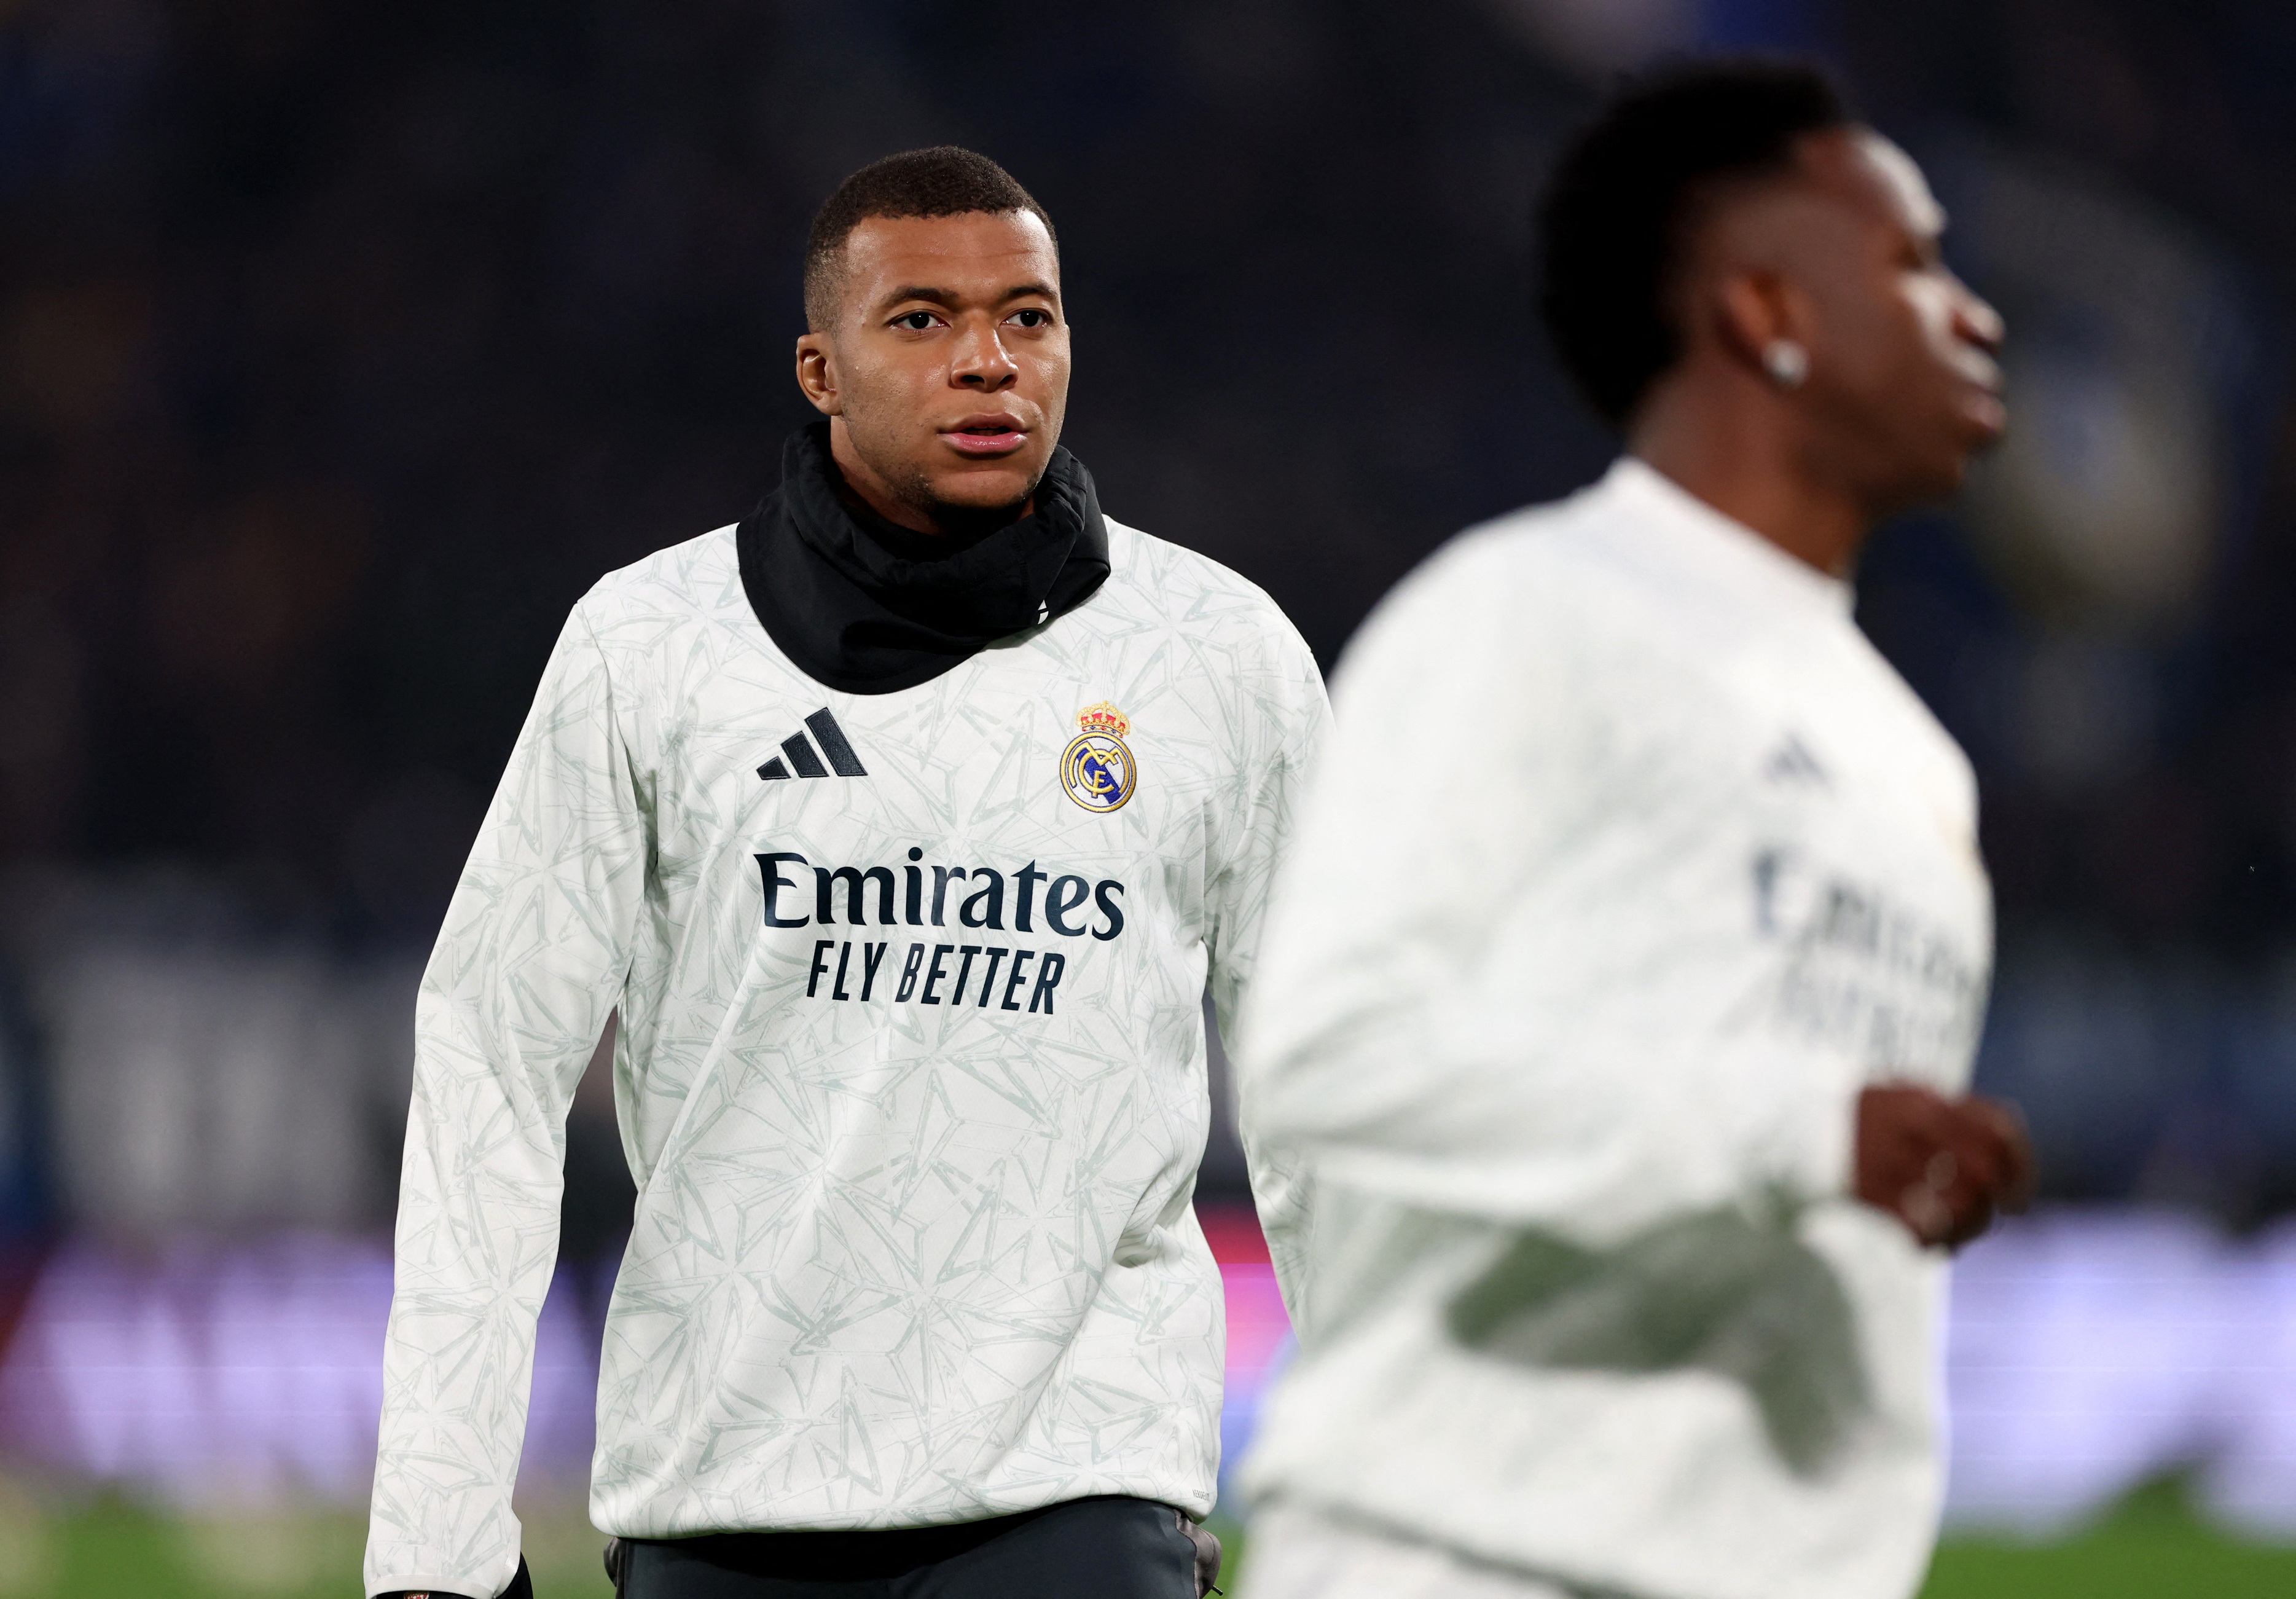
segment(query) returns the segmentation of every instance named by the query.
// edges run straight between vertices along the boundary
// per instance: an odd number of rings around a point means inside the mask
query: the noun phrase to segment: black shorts
[[[1210,1544],[1200,1578],[1200,1541],[1210,1538],[1171,1506],[1131,1497],[1096,1497],[981,1521],[886,1531],[726,1534],[671,1540],[620,1539],[616,1553],[619,1599],[1199,1599],[1217,1570],[1217,1544]]]

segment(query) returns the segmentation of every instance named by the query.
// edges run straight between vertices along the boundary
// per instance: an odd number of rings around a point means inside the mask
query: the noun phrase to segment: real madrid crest
[[[1078,735],[1068,745],[1061,758],[1060,775],[1062,788],[1072,800],[1087,810],[1104,813],[1119,809],[1131,798],[1137,782],[1136,765],[1123,738],[1129,729],[1127,718],[1113,705],[1104,701],[1086,708],[1078,715]]]

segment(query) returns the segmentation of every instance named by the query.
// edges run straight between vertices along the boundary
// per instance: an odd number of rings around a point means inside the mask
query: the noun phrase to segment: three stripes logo
[[[1797,734],[1790,731],[1764,764],[1763,775],[1767,781],[1793,784],[1813,784],[1822,787],[1830,785],[1830,775]]]
[[[833,774],[841,777],[866,777],[867,772],[829,709],[825,707],[803,719],[819,746],[819,754],[802,732],[781,742],[782,755],[774,757],[756,769],[759,778],[766,781],[824,778]]]

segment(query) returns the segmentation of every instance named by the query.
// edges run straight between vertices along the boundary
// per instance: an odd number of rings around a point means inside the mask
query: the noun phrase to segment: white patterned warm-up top
[[[1210,561],[1110,522],[1111,578],[1081,606],[909,690],[859,696],[823,688],[775,647],[745,599],[732,528],[662,552],[599,583],[565,626],[422,983],[366,1588],[498,1593],[516,1570],[520,1529],[511,1509],[538,1308],[554,1266],[566,1105],[610,1012],[620,1008],[615,1095],[639,1199],[604,1337],[592,1513],[618,1535],[892,1527],[975,1519],[1094,1494],[1135,1494],[1202,1514],[1213,1494],[1222,1365],[1220,1278],[1189,1205],[1209,1114],[1200,995],[1232,1010],[1249,975],[1270,875],[1326,710],[1315,662],[1264,594]]]

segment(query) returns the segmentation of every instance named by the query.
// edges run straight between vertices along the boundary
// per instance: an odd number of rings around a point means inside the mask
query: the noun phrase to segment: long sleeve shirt
[[[1366,624],[1334,677],[1338,726],[1282,882],[1237,1058],[1243,1117],[1302,1350],[1267,1406],[1245,1481],[1256,1496],[1297,1500],[1563,1582],[1658,1599],[1903,1599],[1920,1581],[1940,1495],[1938,1328],[1945,1270],[1892,1219],[1848,1196],[1856,1095],[1868,1082],[1905,1078],[1957,1092],[1970,1073],[1991,964],[1990,890],[1974,844],[1974,781],[1963,754],[1851,621],[1851,594],[1629,458],[1588,491],[1463,535],[1406,580]]]
[[[669,549],[601,581],[565,625],[422,983],[366,1587],[497,1594],[516,1570],[520,1529],[511,1508],[538,1310],[554,1265],[567,1103],[610,1012],[619,1007],[615,1100],[638,1199],[604,1333],[592,1505],[595,1525],[619,1536],[893,1527],[977,1519],[1090,1495],[1132,1494],[1203,1514],[1214,1492],[1222,1358],[1221,1281],[1189,1203],[1209,1120],[1201,994],[1231,1014],[1251,972],[1267,888],[1326,709],[1313,657],[1265,594],[1209,561],[1111,521],[1109,579],[1079,606],[898,693],[838,693],[808,678],[775,646],[746,599],[733,528]]]

